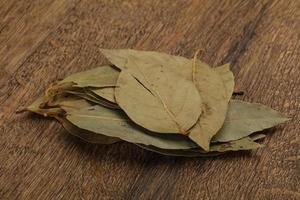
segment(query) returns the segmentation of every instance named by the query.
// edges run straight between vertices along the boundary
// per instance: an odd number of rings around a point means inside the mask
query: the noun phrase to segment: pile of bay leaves
[[[28,106],[27,110],[46,116],[54,117],[72,134],[88,142],[102,144],[110,144],[120,141],[126,141],[137,145],[142,148],[162,154],[176,156],[211,156],[229,151],[248,150],[263,147],[256,141],[266,136],[261,133],[254,133],[289,120],[284,115],[263,105],[251,103],[233,99],[234,77],[227,64],[213,68],[201,61],[196,56],[192,59],[151,51],[140,51],[128,49],[111,50],[103,49],[101,51],[112,64],[102,66],[89,70],[73,74],[60,81],[53,83],[32,105]]]

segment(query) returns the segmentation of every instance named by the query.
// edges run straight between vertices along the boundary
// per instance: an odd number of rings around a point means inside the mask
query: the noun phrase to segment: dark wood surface
[[[88,1],[70,0],[0,0],[0,199],[163,199],[250,199],[283,200],[300,199],[300,111],[300,0],[230,0],[226,1],[186,0],[92,0]],[[99,52],[99,48],[130,48],[146,50],[156,50],[191,57],[198,48],[204,50],[203,60],[214,66],[231,61],[236,78],[236,90],[246,90],[245,100],[262,103],[294,117],[291,121],[267,132],[269,136],[264,140],[265,148],[248,153],[233,153],[213,158],[178,158],[162,156],[142,150],[135,146],[125,143],[109,146],[93,145],[85,143],[74,137],[67,134],[57,122],[34,115],[22,114],[15,114],[15,111],[31,103],[52,82],[74,72],[90,68],[107,62]]]

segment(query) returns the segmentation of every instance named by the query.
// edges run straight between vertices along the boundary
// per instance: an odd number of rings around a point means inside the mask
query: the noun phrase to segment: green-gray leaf
[[[226,89],[219,75],[209,66],[202,62],[198,61],[196,67],[196,85],[202,98],[203,104],[203,112],[195,126],[190,131],[189,137],[205,150],[209,150],[209,146],[211,138],[217,133],[222,126],[224,122],[226,115],[228,104]]]
[[[200,119],[194,127],[190,131],[189,137],[204,149],[208,150],[209,146],[210,140],[222,126],[225,118],[228,104],[228,97],[225,86],[220,77],[211,67],[204,63],[197,60],[196,65],[196,86],[202,99],[203,106],[203,112],[200,117]],[[136,66],[128,65],[129,60],[134,60],[139,63],[138,67],[149,68],[150,64],[162,67],[176,73],[187,80],[192,81],[192,60],[183,57],[170,55],[163,53],[148,51],[140,51],[128,49],[118,49],[114,50],[102,50],[102,52],[110,61],[112,63],[122,70],[131,70],[133,76],[142,80],[144,77],[136,73],[139,71]],[[202,106],[200,103],[199,107]]]
[[[55,117],[63,126],[69,133],[75,136],[80,138],[85,141],[90,143],[101,144],[112,144],[121,141],[119,138],[110,137],[100,134],[96,133],[86,130],[80,128],[76,126],[66,119],[66,118],[58,116],[55,116]]]
[[[101,88],[89,88],[89,90],[100,97],[101,97],[113,103],[116,103],[114,94],[115,92],[115,87],[105,87]]]
[[[218,143],[212,144],[210,149],[209,152],[203,151],[204,150],[198,148],[196,149],[174,150],[167,149],[163,149],[152,146],[147,146],[139,144],[136,144],[140,147],[147,150],[155,152],[161,154],[171,156],[195,157],[202,157],[215,156],[231,151],[250,150],[260,148],[264,146],[254,141],[263,138],[264,136],[263,134],[259,134],[256,136],[251,137],[247,137],[234,141],[232,141],[224,143]]]
[[[201,113],[201,98],[194,84],[190,81],[188,81],[171,71],[160,66],[153,65],[142,67],[140,63],[132,59],[129,59],[127,65],[137,70],[133,73],[129,70],[124,70],[120,73],[117,85],[115,89],[115,97],[118,104],[134,122],[151,131],[162,133],[177,133],[186,134],[189,129],[196,123]]]
[[[118,78],[119,72],[117,69],[112,66],[108,65],[104,65],[104,66],[97,67],[92,69],[76,73],[73,74],[67,77],[63,80],[59,82],[59,84],[64,83],[72,82],[78,87],[102,87],[115,86],[116,82]]]
[[[234,76],[231,70],[230,71],[230,67],[229,63],[213,68],[220,76],[226,88],[227,92],[227,97],[228,101],[230,100],[234,90]]]
[[[238,100],[231,100],[229,106],[228,112],[223,126],[215,136],[214,135],[213,141],[225,142],[227,141],[236,140],[244,137],[249,135],[254,132],[260,131],[274,126],[289,120],[286,116],[266,106],[259,104],[254,103],[250,103]]]
[[[105,135],[111,137],[115,137],[133,143],[140,143],[146,145],[152,145],[160,148],[167,149],[186,149],[193,148],[197,147],[197,145],[184,136],[178,135],[170,135],[172,134],[165,135],[157,134],[146,130],[146,129],[139,127],[135,124],[123,113],[121,111],[113,110],[100,106],[95,106],[85,107],[81,109],[77,110],[70,110],[66,109],[67,111],[66,119],[76,126],[86,130]],[[64,107],[61,108],[65,109]]]
[[[94,103],[100,105],[110,108],[115,109],[119,109],[118,105],[109,101],[104,98],[101,97],[89,90],[84,88],[85,89],[79,90],[65,90],[64,92],[66,93],[75,95],[86,100]]]

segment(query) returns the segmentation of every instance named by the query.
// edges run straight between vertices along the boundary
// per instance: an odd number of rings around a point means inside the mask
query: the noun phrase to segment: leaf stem
[[[196,84],[196,65],[198,54],[201,56],[199,57],[201,57],[204,51],[202,49],[198,49],[195,53],[193,58],[192,73],[192,79],[194,84]]]

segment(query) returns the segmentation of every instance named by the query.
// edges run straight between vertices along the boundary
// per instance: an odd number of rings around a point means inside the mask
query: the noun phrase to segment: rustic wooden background
[[[0,0],[0,7],[0,199],[163,199],[256,199],[283,200],[300,199],[300,122],[300,0],[225,0],[221,1],[193,0],[56,0]],[[74,72],[90,68],[107,62],[99,52],[99,48],[131,48],[147,50],[156,50],[191,57],[198,48],[205,49],[203,60],[214,66],[231,61],[236,78],[236,90],[246,90],[245,100],[262,103],[293,116],[293,120],[268,132],[270,136],[264,140],[265,148],[249,153],[232,153],[214,158],[178,158],[162,156],[142,150],[135,146],[126,143],[109,146],[91,145],[67,134],[57,122],[34,115],[22,114],[15,114],[15,111],[32,102],[52,82]]]

